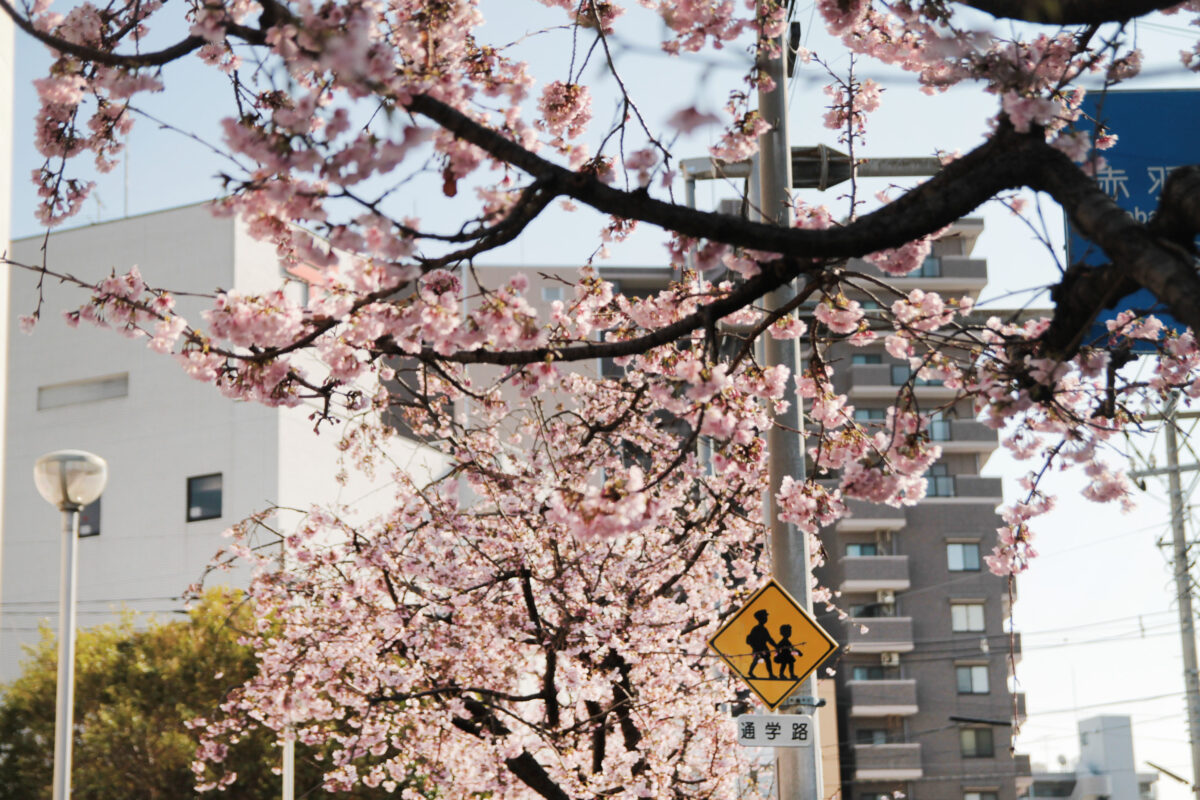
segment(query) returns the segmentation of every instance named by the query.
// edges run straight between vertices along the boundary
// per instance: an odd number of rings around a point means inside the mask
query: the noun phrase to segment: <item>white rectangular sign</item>
[[[805,747],[813,745],[813,719],[811,715],[786,714],[745,714],[734,718],[737,729],[737,740],[740,745],[752,747]]]

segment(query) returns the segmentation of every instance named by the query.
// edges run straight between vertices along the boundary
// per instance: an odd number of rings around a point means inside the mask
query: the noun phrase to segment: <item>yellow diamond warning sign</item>
[[[776,709],[789,694],[838,647],[837,643],[787,591],[772,579],[754,594],[746,605],[731,618],[709,641],[709,645],[770,709]]]

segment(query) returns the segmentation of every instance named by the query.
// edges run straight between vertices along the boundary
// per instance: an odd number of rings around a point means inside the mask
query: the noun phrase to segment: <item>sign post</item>
[[[747,685],[769,709],[774,710],[831,654],[838,648],[838,644],[780,584],[771,578],[710,640],[709,646]]]

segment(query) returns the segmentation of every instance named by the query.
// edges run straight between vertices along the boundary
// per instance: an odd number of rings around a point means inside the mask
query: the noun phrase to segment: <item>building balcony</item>
[[[842,581],[839,587],[843,593],[860,592],[874,592],[882,590],[903,591],[910,587],[908,556],[848,556],[842,559]]]
[[[881,274],[881,278],[899,290],[906,291],[916,288],[947,294],[961,293],[978,294],[987,284],[987,265],[985,260],[972,259],[964,256],[943,255],[928,257],[922,267],[906,276],[896,277]]]
[[[935,420],[931,425],[930,432],[932,440],[941,447],[944,453],[992,453],[998,446],[997,433],[982,423],[972,420],[959,420]]]
[[[913,636],[913,625],[911,617],[854,617],[847,622],[847,651],[861,654],[889,652],[910,652],[914,649]]]
[[[870,532],[884,530],[896,531],[905,527],[907,523],[905,509],[848,498],[847,505],[850,514],[840,519],[835,525],[836,532],[843,533]]]
[[[921,745],[917,743],[905,743],[901,744],[888,744],[854,745],[855,763],[855,781],[877,781],[912,780],[921,778],[923,774],[921,763]]]
[[[1016,718],[1016,722],[1018,725],[1026,721],[1027,717],[1026,700],[1026,695],[1022,692],[1013,694]]]
[[[950,500],[954,502],[976,502],[997,505],[1002,502],[1002,480],[998,478],[989,478],[976,475],[966,474],[962,475],[927,475],[927,500]]]
[[[916,681],[912,679],[903,680],[852,680],[845,683],[850,692],[850,717],[877,717],[893,715],[910,716],[918,712]]]
[[[1020,663],[1022,659],[1022,641],[1020,632],[1012,634],[1011,640],[1006,636],[1004,640],[1000,643],[999,648],[1008,656],[1011,642],[1011,655],[1014,663]]]
[[[871,399],[894,400],[902,387],[910,378],[909,366],[892,362],[883,364],[855,364],[850,366],[848,386],[836,385],[840,391],[847,391],[850,397],[856,399]],[[938,382],[917,379],[913,385],[917,398],[925,401],[950,400],[958,396],[960,390],[950,389]]]

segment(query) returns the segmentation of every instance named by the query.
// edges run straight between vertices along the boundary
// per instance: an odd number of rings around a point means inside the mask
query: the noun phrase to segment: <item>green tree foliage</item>
[[[197,796],[192,765],[199,731],[189,730],[187,721],[212,715],[219,703],[257,671],[253,650],[238,643],[240,632],[250,624],[249,613],[236,594],[210,590],[181,621],[138,620],[132,612],[119,622],[80,631],[77,638],[73,796],[76,800],[173,800]],[[46,627],[39,643],[31,649],[20,677],[0,689],[0,800],[40,800],[51,796],[56,686],[57,641],[53,632]],[[230,748],[226,762],[239,776],[223,796],[240,800],[279,798],[281,750],[272,731],[259,729]],[[323,797],[320,762],[301,745],[297,746],[296,797]],[[344,798],[384,797],[385,792],[361,788],[352,793],[335,795]]]

